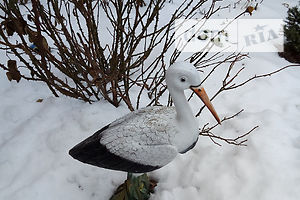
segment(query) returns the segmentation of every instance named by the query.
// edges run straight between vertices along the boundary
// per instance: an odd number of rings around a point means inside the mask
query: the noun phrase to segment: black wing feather
[[[109,125],[107,125],[89,137],[72,148],[69,153],[73,158],[85,163],[89,164],[103,168],[122,171],[134,173],[143,173],[155,170],[161,168],[158,166],[153,166],[140,164],[121,157],[114,154],[108,151],[106,147],[100,143],[101,133],[105,130],[109,128]]]

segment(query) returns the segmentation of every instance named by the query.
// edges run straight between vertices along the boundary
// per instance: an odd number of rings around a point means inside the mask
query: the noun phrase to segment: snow
[[[229,200],[251,200],[255,199],[264,200],[300,200],[300,68],[292,68],[268,78],[259,79],[232,93],[224,93],[218,98],[213,103],[221,118],[233,114],[243,108],[246,110],[234,120],[225,122],[214,131],[223,136],[234,136],[246,132],[258,124],[259,128],[248,137],[247,147],[232,146],[224,144],[220,147],[212,143],[209,138],[201,137],[194,149],[183,155],[178,155],[176,159],[166,166],[149,174],[159,181],[151,200],[180,200],[184,199]],[[74,200],[87,199],[107,200],[116,188],[120,184],[126,179],[126,173],[102,169],[81,163],[71,158],[67,153],[70,148],[107,124],[129,112],[125,105],[116,108],[102,100],[93,104],[86,103],[66,97],[54,98],[45,85],[21,80],[20,84],[6,80],[5,72],[0,70],[0,128],[0,200],[37,200],[70,199]],[[275,53],[250,53],[251,59],[242,61],[247,67],[247,76],[276,70],[280,67],[290,64]],[[285,17],[287,9],[281,3],[286,2],[295,5],[296,1],[265,1],[257,12],[258,18],[276,18]],[[205,85],[209,96],[214,93],[213,80]],[[200,117],[200,123],[204,123],[201,118],[210,118],[212,123],[213,119],[206,110]],[[195,113],[199,107],[199,102],[192,101],[191,105]],[[35,101],[40,98],[44,100],[40,103]]]

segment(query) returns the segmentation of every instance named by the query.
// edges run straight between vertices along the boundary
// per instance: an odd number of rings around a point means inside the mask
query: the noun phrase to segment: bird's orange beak
[[[207,107],[210,111],[218,123],[221,124],[220,118],[219,117],[212,104],[206,93],[206,92],[202,86],[197,86],[199,87],[191,87],[191,88],[197,95]]]

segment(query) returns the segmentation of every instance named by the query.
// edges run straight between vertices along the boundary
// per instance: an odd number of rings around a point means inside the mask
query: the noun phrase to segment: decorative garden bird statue
[[[201,99],[216,119],[219,124],[220,120],[204,89],[200,84],[201,80],[198,72],[194,66],[187,62],[177,62],[170,66],[166,73],[166,81],[168,89],[174,103],[175,107],[157,106],[146,107],[132,112],[114,121],[80,143],[71,149],[69,153],[72,157],[82,162],[104,168],[132,173],[142,173],[155,170],[164,166],[173,160],[178,153],[184,153],[193,148],[198,140],[199,128],[197,121],[192,112],[184,93],[184,90],[189,89],[193,90]]]

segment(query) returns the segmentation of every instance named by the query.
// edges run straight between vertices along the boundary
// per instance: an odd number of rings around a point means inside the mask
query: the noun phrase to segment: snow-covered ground
[[[201,137],[194,149],[183,155],[179,155],[172,163],[150,174],[159,181],[151,200],[180,200],[184,199],[227,200],[300,200],[300,67],[286,70],[271,77],[257,80],[232,93],[225,93],[213,102],[221,118],[232,114],[245,107],[245,111],[234,120],[226,122],[215,131],[222,136],[232,136],[246,132],[256,125],[261,126],[248,137],[247,147],[237,147],[224,144],[220,147],[212,143],[209,138]],[[52,96],[45,85],[23,80],[19,83],[6,81],[5,71],[1,70],[0,76],[0,200],[39,200],[68,199],[77,200],[88,199],[107,200],[118,185],[126,179],[126,173],[97,168],[81,163],[71,158],[68,154],[68,150],[76,144],[115,119],[129,112],[125,106],[116,108],[104,101],[90,104],[65,97],[56,98]],[[247,76],[273,71],[290,64],[275,53],[250,53],[250,58],[243,62],[248,69]],[[295,5],[298,1],[279,1],[265,0],[257,12],[257,18],[285,18],[287,9],[281,4],[285,2]],[[192,101],[191,105],[196,112],[200,105]],[[208,86],[207,91],[209,95],[213,93]],[[40,98],[44,100],[40,103],[35,101]]]

